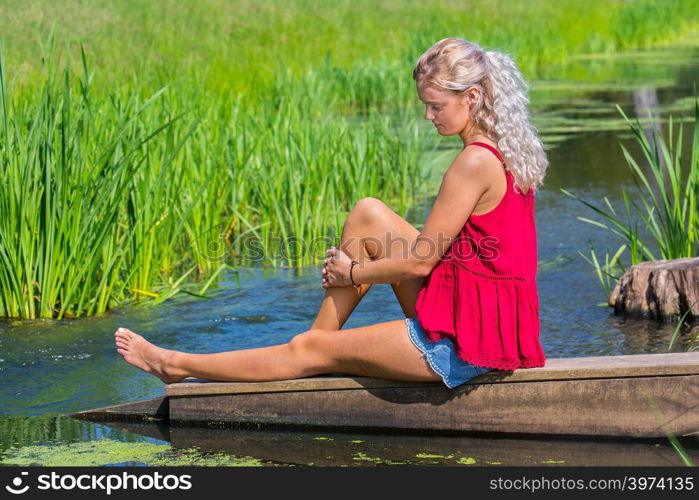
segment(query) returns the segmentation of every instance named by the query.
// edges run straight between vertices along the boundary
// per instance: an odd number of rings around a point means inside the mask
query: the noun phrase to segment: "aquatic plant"
[[[97,1],[82,5],[30,0],[0,5],[0,24],[11,74],[0,73],[0,316],[61,318],[97,314],[129,302],[156,304],[183,292],[204,298],[219,277],[239,263],[298,266],[315,265],[327,246],[337,242],[347,212],[363,196],[379,196],[401,215],[429,186],[424,156],[437,144],[420,125],[419,104],[408,72],[418,55],[445,33],[476,39],[486,47],[503,49],[514,55],[529,79],[554,77],[569,55],[645,46],[647,39],[660,44],[688,34],[699,24],[698,0],[662,12],[665,23],[635,17],[633,38],[621,31],[629,17],[658,8],[659,2],[613,3],[596,0],[582,14],[576,1],[509,3],[474,1],[467,11],[451,0],[429,2],[338,0],[331,4],[302,0],[284,4],[263,2],[253,10],[236,1],[212,0],[184,6],[181,2]],[[64,60],[56,53],[54,39],[67,40]],[[27,34],[34,31],[49,44],[35,44]],[[519,23],[491,23],[495,18],[518,18]],[[45,36],[53,22],[57,37]],[[89,38],[87,53],[78,42]],[[387,36],[385,26],[400,26]]]
[[[135,443],[131,442],[123,442],[111,439],[98,439],[93,441],[81,441],[69,443],[56,443],[25,446],[7,449],[0,458],[0,465],[27,466],[91,466],[124,465],[173,466],[241,466],[248,467],[265,465],[262,460],[248,456],[238,456],[221,453],[203,453],[196,448],[178,449],[166,443],[162,444],[144,441]]]
[[[61,318],[97,314],[133,300],[155,305],[181,292],[203,297],[223,271],[238,262],[298,266],[314,264],[336,240],[351,206],[363,196],[381,196],[399,212],[406,212],[427,172],[418,162],[428,143],[417,135],[416,120],[401,118],[402,129],[389,117],[374,112],[358,122],[330,115],[318,118],[289,98],[261,103],[253,113],[230,93],[220,96],[221,107],[191,106],[209,98],[197,90],[163,89],[143,100],[140,89],[117,88],[104,100],[95,100],[85,52],[81,53],[83,71],[79,79],[72,78],[70,63],[62,65],[59,52],[50,42],[40,89],[29,95],[11,96],[4,69],[0,72],[0,256],[0,316]]]
[[[72,87],[69,70],[59,72],[50,53],[46,60],[43,88],[30,99],[11,101],[8,96],[4,69],[0,69],[0,165],[0,262],[0,314],[13,317],[35,318],[103,312],[124,289],[117,277],[123,270],[127,247],[140,227],[135,220],[126,231],[120,228],[123,199],[149,157],[151,140],[170,125],[171,121],[143,123],[143,113],[158,99],[161,91],[144,101],[135,95],[125,98],[114,96],[110,104],[99,109],[90,99],[90,78],[83,53],[84,70],[77,94]],[[0,54],[0,68],[5,67]]]
[[[579,201],[604,219],[604,223],[581,216],[576,219],[601,227],[620,238],[622,243],[610,258],[610,251],[606,248],[604,264],[596,254],[594,248],[590,245],[591,257],[580,254],[593,265],[605,292],[609,294],[615,283],[626,270],[621,257],[627,257],[631,266],[643,261],[694,257],[699,255],[699,100],[695,96],[691,152],[683,152],[684,130],[685,119],[680,120],[676,138],[673,118],[669,118],[667,139],[652,126],[648,135],[637,118],[634,124],[617,105],[618,110],[627,122],[643,155],[644,162],[637,160],[622,143],[621,147],[635,185],[637,201],[623,188],[624,213],[620,215],[605,196],[605,207],[601,207],[582,199],[562,188],[563,193]]]
[[[490,48],[498,47],[512,53],[529,80],[557,77],[560,65],[572,55],[586,53],[611,53],[663,44],[695,32],[699,21],[698,0],[637,0],[630,2],[588,1],[584,10],[576,0],[509,2],[475,0],[465,4],[454,0],[386,0],[378,3],[372,0],[295,0],[291,2],[256,2],[254,9],[244,0],[212,0],[183,4],[175,0],[163,0],[156,3],[143,0],[95,0],[89,3],[59,2],[47,0],[6,0],[0,7],[0,28],[8,49],[22,69],[20,80],[29,83],[40,69],[33,34],[34,29],[46,30],[55,22],[59,38],[89,42],[98,76],[116,86],[133,77],[144,83],[144,91],[150,93],[177,79],[218,91],[229,89],[246,94],[245,104],[267,99],[282,67],[298,80],[310,69],[317,69],[329,55],[334,70],[331,96],[338,106],[366,110],[378,104],[398,109],[415,102],[409,68],[421,52],[446,34],[469,37]],[[319,97],[320,109],[326,109],[327,101]],[[498,21],[517,18],[516,23]],[[322,94],[327,86],[316,87]]]
[[[671,445],[685,466],[694,466],[693,462],[680,442],[673,432],[669,428],[667,424],[668,419],[661,411],[655,399],[652,395],[646,394],[645,398],[649,406],[655,414],[656,421],[658,422]]]
[[[691,310],[689,307],[680,318],[674,330],[669,343],[668,344],[668,351],[672,350],[672,347],[679,337],[680,333],[684,330],[689,336],[686,341],[687,351],[699,350],[699,328],[692,329],[691,323],[685,321]]]

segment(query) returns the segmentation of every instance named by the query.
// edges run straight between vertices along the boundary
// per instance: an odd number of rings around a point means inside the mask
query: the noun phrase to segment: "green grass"
[[[0,128],[0,316],[58,318],[97,314],[133,300],[154,305],[180,292],[204,297],[224,270],[240,263],[299,266],[316,264],[328,246],[337,243],[347,213],[362,196],[377,196],[403,216],[424,190],[431,175],[423,160],[439,139],[424,126],[410,75],[417,56],[444,36],[462,36],[513,54],[528,80],[557,77],[561,64],[572,55],[660,45],[684,36],[699,27],[699,1],[668,2],[591,2],[584,11],[573,0],[517,2],[493,1],[336,1],[254,2],[210,0],[199,2],[103,0],[64,2],[14,0],[0,5],[0,31],[3,35]],[[663,22],[645,21],[660,8]],[[630,32],[626,26],[631,19],[637,24]]]
[[[349,90],[333,95],[340,105],[382,104],[401,106],[415,101],[409,74],[418,55],[443,36],[464,36],[490,48],[498,48],[512,53],[528,79],[533,80],[558,76],[561,64],[574,54],[611,53],[627,49],[656,47],[673,41],[699,29],[699,0],[646,0],[624,1],[590,0],[582,10],[578,1],[442,0],[427,2],[416,0],[299,0],[284,2],[277,0],[204,0],[196,2],[129,0],[79,0],[55,3],[49,0],[9,0],[0,5],[0,27],[11,73],[27,84],[41,71],[36,39],[44,39],[54,22],[59,40],[70,40],[77,56],[80,42],[85,45],[100,82],[121,84],[138,79],[149,93],[175,81],[191,82],[219,92],[242,91],[251,99],[269,95],[258,90],[275,88],[281,70],[288,70],[294,78],[302,77],[310,70],[317,71],[328,55],[338,78],[334,88]]]

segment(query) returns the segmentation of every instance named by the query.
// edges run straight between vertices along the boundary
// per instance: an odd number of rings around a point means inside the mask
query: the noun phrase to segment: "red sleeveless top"
[[[475,365],[505,370],[545,366],[545,356],[539,341],[539,320],[536,278],[537,266],[537,244],[534,211],[534,189],[530,188],[526,195],[515,185],[514,178],[497,150],[488,144],[473,142],[466,146],[477,145],[491,150],[503,164],[508,188],[501,201],[493,210],[481,215],[471,214],[460,232],[440,261],[424,279],[416,304],[417,320],[432,341],[449,338],[454,342],[458,358]]]

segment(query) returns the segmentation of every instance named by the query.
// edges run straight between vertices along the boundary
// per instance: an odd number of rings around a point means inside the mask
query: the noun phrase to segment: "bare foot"
[[[171,364],[171,360],[175,351],[173,351],[161,348],[149,342],[141,336],[125,328],[120,328],[115,332],[117,352],[121,354],[126,362],[146,372],[156,376],[166,383],[170,383],[177,382],[185,378],[185,375],[176,373]]]

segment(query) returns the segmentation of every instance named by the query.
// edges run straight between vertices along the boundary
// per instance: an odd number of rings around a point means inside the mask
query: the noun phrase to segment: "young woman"
[[[168,382],[194,377],[224,381],[268,381],[334,373],[411,381],[441,381],[452,388],[491,370],[543,366],[546,360],[539,340],[538,301],[536,283],[537,252],[534,213],[534,190],[542,184],[548,161],[541,143],[528,118],[527,84],[510,56],[497,51],[486,51],[476,44],[459,38],[447,38],[438,42],[420,57],[412,73],[419,97],[426,107],[425,119],[431,120],[440,136],[460,136],[464,146],[444,174],[439,192],[421,233],[377,198],[365,198],[357,202],[344,224],[340,248],[330,247],[322,272],[322,286],[327,290],[311,328],[282,345],[209,354],[193,354],[159,348],[128,329],[120,328],[115,332],[117,349],[127,362]],[[390,283],[407,318],[351,329],[340,329],[373,283]]]

